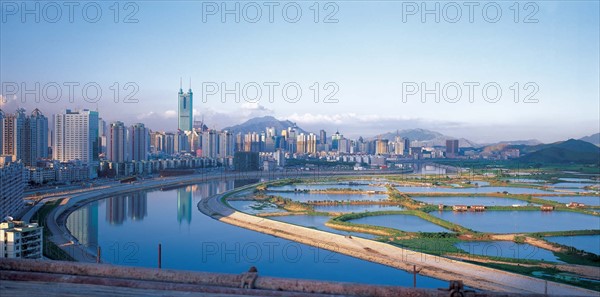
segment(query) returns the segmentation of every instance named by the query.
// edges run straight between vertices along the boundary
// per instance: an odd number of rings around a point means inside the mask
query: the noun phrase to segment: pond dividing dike
[[[335,234],[272,220],[243,213],[231,208],[223,203],[224,197],[232,193],[252,189],[255,184],[203,199],[198,204],[199,211],[219,221],[263,233],[268,234],[355,257],[408,271],[412,271],[415,265],[420,274],[448,281],[457,280],[463,281],[465,285],[484,290],[496,292],[549,294],[556,295],[583,296],[598,296],[598,292],[594,291],[508,272],[414,251],[371,240]]]

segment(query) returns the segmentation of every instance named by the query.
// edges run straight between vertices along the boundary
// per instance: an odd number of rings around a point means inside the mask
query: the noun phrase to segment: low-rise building
[[[550,205],[543,205],[539,208],[543,211],[552,211],[554,210],[554,206]]]
[[[571,208],[585,207],[585,204],[576,202],[571,202],[565,205],[568,207]]]
[[[454,210],[452,211],[467,211],[468,209],[467,205],[454,205],[452,209]]]
[[[43,228],[36,223],[27,223],[20,221],[9,221],[0,223],[0,258],[13,258],[36,259],[42,258],[43,250]]]

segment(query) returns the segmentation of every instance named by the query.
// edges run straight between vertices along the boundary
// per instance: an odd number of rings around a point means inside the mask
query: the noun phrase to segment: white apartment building
[[[24,173],[24,167],[21,161],[13,162],[14,156],[1,155],[0,160],[0,219],[9,216],[16,216],[21,211],[24,206],[23,196],[24,194],[24,188],[26,180],[23,179]]]
[[[53,159],[63,162],[78,160],[84,163],[90,163],[94,161],[98,161],[99,143],[99,134],[98,130],[99,121],[97,112],[88,110],[74,111],[67,109],[64,114],[54,114],[54,136]]]
[[[43,252],[43,228],[36,223],[27,223],[20,221],[9,221],[0,223],[0,258],[14,258],[37,259],[42,258]]]

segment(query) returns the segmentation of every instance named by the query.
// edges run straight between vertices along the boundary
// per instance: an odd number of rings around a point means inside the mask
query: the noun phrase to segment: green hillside
[[[588,164],[592,163],[596,164],[600,163],[600,148],[594,145],[584,141],[572,139],[561,142],[539,146],[539,149],[528,153],[520,158],[521,161],[528,162],[551,163],[583,163]]]

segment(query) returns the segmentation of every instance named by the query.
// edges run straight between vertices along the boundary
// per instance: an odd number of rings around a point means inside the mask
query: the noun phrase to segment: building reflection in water
[[[96,247],[98,244],[98,202],[94,202],[76,210],[70,214],[67,220],[66,225],[71,234],[76,238],[77,238],[79,243],[87,247],[92,248]]]
[[[147,213],[147,192],[136,192],[138,193],[131,194],[128,198],[128,215],[131,220],[135,221],[142,220],[146,217]]]
[[[177,219],[180,225],[184,220],[188,225],[191,223],[192,213],[192,187],[188,186],[188,187],[177,188]]]
[[[137,192],[132,194],[114,197],[106,199],[106,221],[112,224],[121,225],[127,218],[127,217],[133,221],[141,221],[147,216],[147,192]]]

